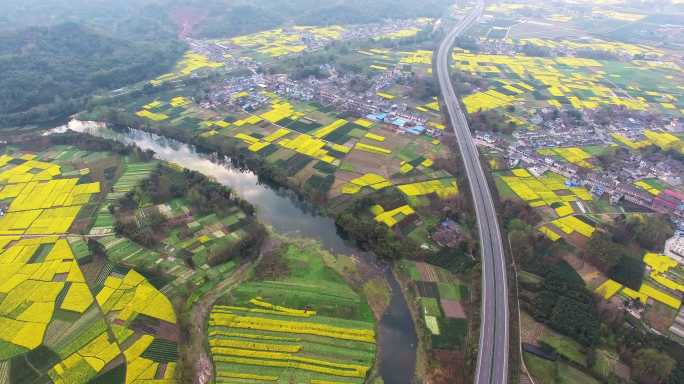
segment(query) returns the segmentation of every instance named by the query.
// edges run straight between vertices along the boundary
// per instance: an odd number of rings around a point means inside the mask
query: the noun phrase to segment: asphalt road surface
[[[482,14],[484,7],[483,0],[478,0],[478,5],[453,28],[442,42],[436,56],[437,75],[442,93],[448,112],[451,124],[457,137],[460,151],[466,168],[476,212],[481,246],[482,282],[481,322],[479,350],[475,379],[475,384],[508,383],[509,315],[505,258],[503,250],[501,233],[497,221],[496,213],[491,193],[464,113],[461,109],[449,75],[449,66],[452,49],[456,38],[470,27]]]

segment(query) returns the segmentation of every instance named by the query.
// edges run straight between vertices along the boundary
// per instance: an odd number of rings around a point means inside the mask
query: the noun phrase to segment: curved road
[[[481,246],[482,287],[480,343],[475,380],[475,384],[504,384],[508,382],[509,318],[508,296],[505,259],[499,227],[491,193],[465,115],[461,109],[449,75],[449,62],[455,39],[472,25],[482,14],[484,7],[483,0],[478,0],[477,6],[459,22],[448,34],[439,47],[436,57],[437,76],[452,126],[457,137],[460,152],[466,168],[476,212]]]

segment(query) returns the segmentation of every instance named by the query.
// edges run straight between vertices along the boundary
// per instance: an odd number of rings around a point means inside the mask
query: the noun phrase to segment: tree
[[[656,384],[663,383],[669,377],[675,366],[675,361],[667,354],[652,348],[647,348],[637,351],[632,361],[632,372],[637,381],[644,384]]]
[[[642,259],[627,255],[623,255],[620,260],[609,272],[609,276],[614,280],[634,290],[639,290],[643,277],[645,268]]]
[[[534,300],[533,314],[535,319],[548,325],[554,329],[577,340],[581,343],[589,346],[594,345],[599,341],[600,322],[598,316],[598,312],[591,292],[586,289],[582,278],[564,261],[550,267],[545,275],[541,291]]]
[[[583,256],[598,268],[603,271],[608,271],[617,265],[623,254],[623,250],[618,244],[614,243],[609,235],[603,232],[597,232],[589,241]]]
[[[666,240],[673,236],[674,232],[670,223],[660,216],[649,215],[635,227],[635,237],[640,246],[652,251],[657,251],[662,249]]]
[[[534,257],[534,250],[531,244],[529,232],[521,230],[514,230],[509,233],[510,246],[514,257],[517,262],[524,265],[528,264]]]
[[[581,343],[587,345],[595,345],[599,340],[600,323],[593,303],[582,302],[566,296],[561,296],[553,308],[550,319],[550,325],[554,328],[563,333],[572,337]]]
[[[423,101],[431,99],[433,97],[438,95],[439,91],[437,84],[432,77],[428,78],[422,77],[415,77],[411,79],[410,85],[412,84],[410,92],[410,95],[414,98],[418,100],[423,100]]]
[[[671,372],[670,376],[667,381],[667,384],[684,384],[684,363],[680,362],[676,368]]]

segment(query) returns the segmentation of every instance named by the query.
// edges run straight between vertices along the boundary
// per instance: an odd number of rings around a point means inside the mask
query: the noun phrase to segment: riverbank
[[[350,255],[371,264],[376,264],[384,268],[384,276],[391,289],[390,305],[379,322],[378,335],[378,347],[380,351],[378,362],[380,376],[388,383],[410,383],[414,374],[416,339],[415,328],[405,300],[388,264],[376,259],[372,254],[362,251],[348,243],[338,232],[334,220],[324,215],[314,206],[303,201],[287,189],[277,188],[269,184],[263,183],[257,175],[244,168],[235,168],[230,158],[216,154],[199,153],[193,146],[147,132],[130,129],[114,131],[101,124],[74,121],[68,126],[73,130],[115,140],[127,144],[134,144],[144,150],[153,150],[159,159],[175,163],[192,170],[198,171],[235,190],[241,197],[257,207],[257,216],[260,221],[270,226],[280,235],[307,237],[317,239],[324,248],[334,253]]]
[[[314,207],[320,213],[334,218],[338,226],[363,250],[369,250],[382,258],[395,260],[403,258],[424,259],[438,254],[444,249],[432,240],[430,235],[446,217],[443,208],[464,205],[453,201],[458,199],[458,188],[443,145],[434,140],[426,145],[437,148],[434,153],[420,155],[413,161],[416,165],[405,164],[414,171],[397,171],[391,175],[384,162],[394,163],[397,159],[382,159],[367,153],[360,155],[364,158],[363,167],[356,169],[334,166],[304,155],[290,151],[276,144],[270,145],[271,150],[254,151],[241,140],[231,134],[198,134],[192,130],[171,125],[154,123],[117,109],[106,109],[98,114],[87,114],[83,116],[104,121],[112,128],[129,127],[179,141],[194,146],[198,152],[215,154],[229,159],[234,168],[247,169],[258,176],[261,182],[272,184],[276,189],[283,188]],[[389,219],[381,221],[372,206],[382,207]],[[354,192],[344,191],[354,185]],[[281,127],[279,132],[291,132]],[[336,144],[338,148],[347,148]]]

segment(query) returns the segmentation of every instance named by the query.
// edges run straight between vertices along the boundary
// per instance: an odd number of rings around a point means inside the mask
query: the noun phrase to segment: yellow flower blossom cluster
[[[399,63],[408,64],[415,64],[432,65],[432,58],[433,52],[425,50],[418,50],[416,51],[404,51],[400,52],[401,58]]]
[[[193,73],[202,69],[214,69],[222,67],[224,64],[219,62],[211,61],[204,55],[192,52],[187,52],[182,60],[177,64],[174,72],[168,73],[160,76],[150,82],[153,86],[158,86],[167,82],[177,80],[183,77],[187,77]]]
[[[446,198],[458,194],[458,188],[455,180],[451,178],[440,179],[408,184],[399,185],[398,188],[401,192],[410,197],[428,195],[434,193],[441,198]]]
[[[538,230],[548,238],[552,241],[556,241],[560,239],[562,237],[561,236],[551,229],[546,226],[540,226]]]
[[[355,329],[332,326],[318,323],[270,319],[251,316],[242,316],[237,314],[219,313],[212,313],[209,325],[221,326],[233,328],[263,331],[279,332],[314,335],[328,337],[335,339],[351,340],[370,343],[374,343],[375,337],[374,331],[363,329]]]
[[[385,224],[387,227],[391,228],[401,221],[406,217],[411,215],[416,212],[409,205],[405,205],[392,210],[386,211],[380,206],[378,206],[380,209],[373,212],[376,216],[375,217],[375,221]]]
[[[138,117],[145,118],[151,120],[155,122],[159,122],[168,119],[168,115],[162,113],[158,113],[152,112],[148,110],[141,110],[135,113]]]
[[[546,148],[538,151],[540,155],[544,155],[551,156],[556,155],[560,156],[567,161],[571,163],[585,168],[592,169],[595,167],[590,163],[587,160],[591,159],[591,155],[580,148],[574,147],[563,147],[561,148]]]
[[[492,89],[472,94],[462,98],[468,113],[508,106],[523,99],[524,93],[536,90],[524,82],[533,82],[543,84],[547,91],[554,97],[549,100],[549,104],[558,107],[562,104],[557,98],[565,98],[575,109],[594,109],[604,105],[622,106],[636,110],[645,110],[650,106],[643,96],[631,97],[617,96],[615,92],[605,84],[606,73],[602,70],[603,64],[597,60],[572,57],[544,58],[537,57],[478,54],[466,52],[454,52],[455,65],[458,70],[474,74],[491,75],[497,80],[506,81],[509,75],[521,80],[521,85],[505,84],[499,89]],[[564,68],[571,68],[578,71],[569,73]]]
[[[642,45],[629,44],[616,41],[607,41],[595,38],[587,40],[585,37],[581,41],[561,40],[554,40],[538,38],[526,38],[515,40],[507,40],[508,43],[514,43],[520,45],[530,45],[547,48],[560,49],[587,50],[585,49],[604,51],[618,54],[641,55],[651,55],[660,56],[664,53],[659,49]]]
[[[388,149],[380,147],[362,143],[358,142],[357,144],[356,142],[355,148],[363,151],[375,154],[386,155],[388,155],[392,153],[392,151]]]
[[[525,169],[515,169],[512,176],[501,176],[501,180],[520,198],[525,201],[533,207],[537,207],[555,204],[560,204],[573,202],[579,200],[588,201],[592,200],[591,194],[584,187],[570,187],[566,186],[566,180],[563,176],[550,172],[538,177],[531,176]]]
[[[380,175],[373,173],[369,173],[354,179],[349,182],[342,187],[342,192],[346,194],[354,194],[359,192],[364,187],[369,187],[375,190],[380,190],[388,187],[392,185],[392,183],[384,177]]]
[[[645,190],[646,191],[655,196],[658,196],[661,192],[661,190],[655,187],[643,180],[639,180],[639,181],[634,182],[634,185]]]
[[[566,216],[552,221],[552,224],[559,228],[562,232],[569,235],[576,232],[586,237],[591,237],[596,228],[588,224],[574,216]]]
[[[263,119],[273,123],[276,123],[286,118],[291,118],[295,120],[304,115],[302,113],[294,111],[294,107],[288,102],[275,98],[271,105],[271,110],[259,116]]]
[[[7,183],[0,187],[0,199],[12,199],[9,206],[8,213],[0,218],[0,235],[18,235],[25,234],[46,235],[63,233],[67,231],[83,205],[87,204],[91,195],[101,192],[99,183],[77,184],[78,178],[53,179],[61,174],[60,167],[49,163],[32,160],[28,160],[0,173],[0,183]],[[12,158],[6,155],[0,162],[8,163]]]
[[[619,12],[611,10],[595,10],[592,14],[604,16],[615,20],[631,22],[635,22],[641,20],[647,16],[643,14],[630,13],[624,12]]]
[[[345,29],[340,26],[319,27],[301,26],[296,26],[286,29],[282,28],[265,31],[253,34],[235,37],[226,42],[242,48],[252,49],[261,54],[272,57],[278,57],[302,52],[307,49],[306,38],[322,43],[341,39]]]
[[[103,368],[121,353],[118,344],[114,341],[110,340],[106,331],[95,338],[82,348],[51,368],[48,374],[55,384],[66,384],[78,382],[78,375],[81,374],[81,368],[85,365],[89,366],[95,373],[99,373]]]
[[[83,275],[66,240],[59,240],[55,236],[20,239],[13,237],[10,241],[18,240],[0,254],[0,294],[3,298],[0,302],[0,340],[33,350],[42,343],[47,328],[52,319],[58,295],[69,285],[67,295],[60,308],[82,314],[93,302],[92,296],[87,289]],[[45,255],[35,259],[37,253],[44,248],[50,249]],[[59,281],[54,280],[59,274],[65,277]]]
[[[134,270],[131,270],[122,278],[111,275],[106,278],[104,286],[96,296],[97,302],[105,313],[116,312],[116,319],[125,322],[131,321],[139,314],[147,316],[174,324],[176,323],[176,316],[173,308],[167,297],[148,282],[144,277]]]
[[[599,294],[607,300],[609,299],[621,290],[623,286],[619,283],[611,279],[609,279],[596,288],[595,292]]]

